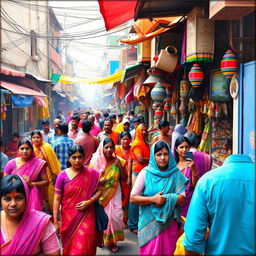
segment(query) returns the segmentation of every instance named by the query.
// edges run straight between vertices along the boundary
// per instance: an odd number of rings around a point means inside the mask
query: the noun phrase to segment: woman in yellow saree
[[[114,253],[118,251],[117,242],[124,240],[124,232],[122,227],[123,221],[122,203],[121,192],[121,188],[119,180],[127,180],[127,175],[125,170],[122,166],[120,161],[114,154],[115,147],[113,141],[109,138],[105,138],[100,144],[97,150],[93,155],[90,163],[91,167],[99,171],[101,176],[101,181],[102,189],[103,193],[99,200],[103,207],[109,219],[108,226],[103,235],[104,242],[110,249]]]
[[[44,142],[43,140],[43,136],[40,130],[33,130],[31,134],[31,139],[34,149],[35,155],[40,158],[46,161],[47,162],[46,171],[47,169],[47,174],[49,181],[48,190],[45,196],[46,202],[48,201],[48,208],[52,213],[53,205],[54,191],[54,187],[57,175],[61,172],[60,164],[58,159],[54,151],[50,145],[50,144]]]

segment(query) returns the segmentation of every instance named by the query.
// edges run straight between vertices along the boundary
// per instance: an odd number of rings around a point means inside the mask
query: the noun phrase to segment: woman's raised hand
[[[76,204],[76,210],[80,211],[84,211],[88,209],[87,208],[91,205],[91,200],[85,200],[87,201],[82,201]]]
[[[164,192],[162,191],[153,196],[151,202],[152,200],[152,204],[153,202],[157,208],[158,207],[164,204],[166,199],[164,195],[160,195]]]
[[[185,162],[186,166],[188,166],[190,168],[194,166],[194,162],[193,159],[187,158]]]

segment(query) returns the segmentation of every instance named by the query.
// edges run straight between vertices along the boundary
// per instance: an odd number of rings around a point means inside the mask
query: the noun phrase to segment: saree
[[[38,157],[34,157],[34,155],[31,159],[24,164],[18,168],[17,167],[16,162],[16,158],[10,161],[7,165],[5,169],[8,169],[8,164],[9,166],[13,165],[12,170],[10,174],[16,174],[20,176],[27,175],[30,179],[31,182],[37,181],[39,176],[42,169],[45,165],[46,162],[40,158]],[[43,205],[43,188],[38,188],[35,186],[30,189],[31,208],[36,209],[34,210],[42,211]]]
[[[176,203],[178,194],[184,192],[188,181],[188,179],[181,174],[172,155],[169,145],[165,142],[170,152],[170,156],[168,166],[166,171],[161,171],[156,162],[154,154],[156,142],[151,148],[149,165],[144,168],[145,172],[145,181],[142,195],[149,197],[163,191],[162,195],[165,195],[166,199],[165,203],[157,208],[154,204],[151,204],[140,206],[138,231],[138,238],[140,249],[140,255],[172,255],[174,251],[176,242],[178,238],[178,224],[181,223],[180,208]],[[164,246],[167,241],[174,246]]]
[[[42,212],[37,211],[32,208],[32,201],[30,192],[28,187],[25,181],[20,177],[23,183],[25,189],[26,199],[26,207],[18,227],[13,238],[5,243],[3,237],[2,231],[0,235],[1,251],[1,255],[35,255],[46,227],[50,220],[51,216]]]
[[[92,167],[99,171],[101,175],[101,178],[107,179],[107,181],[103,186],[102,184],[102,189],[103,193],[98,202],[103,206],[105,211],[108,216],[109,220],[107,229],[105,230],[103,235],[104,243],[108,246],[114,245],[119,241],[124,241],[124,232],[122,226],[123,214],[121,204],[122,206],[121,193],[121,188],[119,183],[120,171],[119,167],[115,164],[108,164],[104,155],[103,150],[103,141],[101,141],[97,150],[93,155],[90,165]]]
[[[148,165],[146,164],[139,163],[136,157],[136,151],[142,153],[142,156],[146,158],[149,158],[150,154],[149,146],[148,145],[145,141],[142,134],[142,129],[143,125],[141,123],[136,129],[135,136],[133,141],[131,145],[131,154],[133,161],[133,171],[137,173],[139,173],[141,169]]]
[[[97,236],[94,204],[85,211],[80,211],[76,210],[76,204],[80,202],[85,200],[89,200],[96,189],[98,184],[99,178],[99,173],[95,170],[89,167],[85,167],[83,171],[76,175],[64,188],[63,196],[61,204],[61,218],[60,231],[61,239],[63,247],[63,255],[95,255],[96,253],[97,243],[96,238]]]
[[[211,169],[212,163],[212,158],[209,154],[202,152],[201,152],[198,151],[193,154],[193,158],[198,175],[199,179],[205,173],[209,171]],[[189,167],[185,167],[181,172],[183,173],[185,177],[187,177],[190,181],[187,186],[185,191],[186,195],[186,198],[184,202],[180,204],[182,216],[186,217],[190,203],[194,190],[193,186],[192,185],[192,175],[191,171]]]
[[[35,147],[34,145],[34,151],[36,156],[46,161],[47,163],[46,170],[49,182],[48,189],[48,205],[51,211],[52,211],[53,207],[54,191],[54,184],[53,175],[57,176],[60,173],[61,169],[60,164],[55,152],[54,151],[50,145],[50,144],[43,142],[41,146],[39,147]]]
[[[122,195],[122,200],[123,218],[123,222],[126,223],[128,222],[128,209],[130,198],[130,194],[131,190],[127,184],[127,181],[123,181],[122,179],[121,183]],[[130,150],[125,153],[122,150],[121,145],[117,145],[115,148],[115,154],[125,160],[125,168],[128,175],[128,168],[129,158],[131,157],[130,152]]]

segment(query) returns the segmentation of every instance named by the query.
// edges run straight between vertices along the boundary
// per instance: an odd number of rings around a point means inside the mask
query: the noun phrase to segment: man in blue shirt
[[[225,161],[222,166],[203,175],[197,184],[191,201],[185,226],[185,237],[183,242],[187,255],[198,255],[203,252],[207,255],[255,255],[255,165],[249,156],[243,155],[231,155]],[[208,238],[205,238],[206,228],[210,230]]]
[[[61,170],[63,170],[67,168],[68,152],[68,150],[73,143],[74,143],[73,139],[69,138],[67,134],[68,132],[68,124],[64,123],[60,123],[58,126],[59,132],[59,137],[54,141],[52,146],[54,150],[61,165]]]

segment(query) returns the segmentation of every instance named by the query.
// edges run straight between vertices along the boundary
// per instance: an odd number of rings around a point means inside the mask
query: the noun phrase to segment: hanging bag
[[[104,208],[98,201],[98,200],[93,204],[95,204],[95,208],[96,222],[96,226],[98,231],[103,231],[107,229],[108,223],[108,217],[106,213],[105,212]]]

